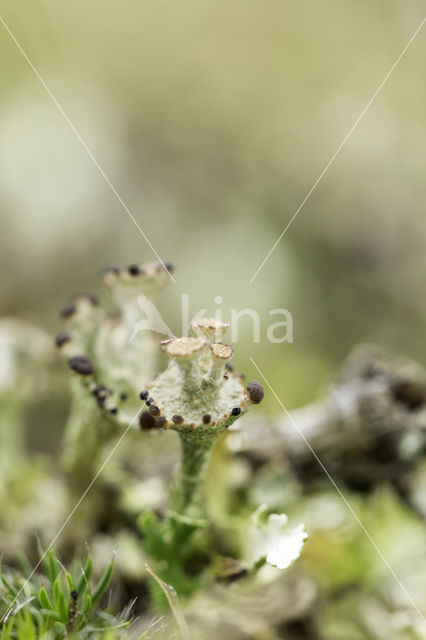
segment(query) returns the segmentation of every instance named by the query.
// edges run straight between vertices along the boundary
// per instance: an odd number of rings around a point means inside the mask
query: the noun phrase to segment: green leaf
[[[36,583],[35,577],[30,563],[26,555],[23,550],[17,550],[17,558],[23,573],[27,578],[30,582]]]
[[[1,575],[1,579],[9,594],[13,599],[17,597],[17,592],[3,574]]]
[[[39,595],[39,600],[41,605],[44,609],[53,611],[55,609],[54,608],[50,600],[45,588],[43,586],[40,588]]]
[[[86,584],[88,584],[92,575],[93,568],[92,559],[90,555],[88,555],[83,571],[78,583],[77,588],[78,595],[80,596],[83,594]]]
[[[63,637],[66,631],[66,626],[62,623],[58,621],[56,621],[54,626],[60,635],[60,637]]]
[[[66,603],[64,594],[60,591],[59,598],[57,609],[62,621],[65,623],[68,621],[68,608]]]
[[[52,585],[53,585],[54,582],[59,572],[59,569],[55,554],[53,550],[54,549],[50,549],[47,555],[48,562],[49,572],[48,576]]]
[[[4,625],[2,628],[1,634],[0,636],[0,640],[10,640],[14,624],[14,620],[12,616]]]
[[[61,621],[61,619],[59,613],[53,610],[42,608],[41,611],[43,614],[57,621]]]
[[[32,616],[38,632],[41,637],[47,630],[51,625],[52,619],[47,615],[43,613],[44,609],[40,609],[37,602],[36,604],[37,608],[34,606],[30,606],[29,611]]]
[[[110,582],[112,576],[114,565],[114,560],[112,559],[105,571],[103,575],[95,588],[92,593],[92,603],[95,604],[101,599],[105,592]]]
[[[36,640],[36,631],[34,623],[31,615],[28,610],[24,609],[24,610],[19,612],[17,618],[17,636],[19,639],[32,640]]]
[[[92,607],[92,599],[90,593],[88,592],[87,594],[85,603],[83,609],[83,615],[88,615]]]
[[[58,609],[60,594],[60,580],[59,576],[57,576],[53,584],[53,592],[54,606],[57,611]]]
[[[138,518],[138,525],[144,537],[144,545],[146,550],[150,556],[160,560],[167,560],[168,548],[164,541],[165,533],[163,524],[159,522],[157,516],[151,511],[147,511]]]
[[[77,629],[80,630],[84,629],[87,626],[88,622],[87,617],[85,616],[81,616],[80,622],[78,624]]]
[[[69,589],[70,592],[74,590],[75,589],[74,584],[74,582],[70,573],[67,571],[65,574]]]

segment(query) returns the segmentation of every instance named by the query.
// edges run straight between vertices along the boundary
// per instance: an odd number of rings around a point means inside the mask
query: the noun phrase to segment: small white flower
[[[300,555],[304,542],[308,536],[302,523],[296,527],[292,529],[287,529],[288,519],[285,514],[273,514],[267,515],[267,509],[266,505],[261,505],[252,516],[252,518],[249,540],[250,547],[249,551],[250,561],[254,564],[260,560],[265,559],[267,563],[280,569],[285,569]]]

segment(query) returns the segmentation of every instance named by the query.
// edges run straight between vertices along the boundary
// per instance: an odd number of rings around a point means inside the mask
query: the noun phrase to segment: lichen
[[[63,461],[71,488],[80,493],[91,485],[105,456],[128,430],[138,422],[142,431],[176,431],[181,442],[182,460],[171,488],[168,508],[159,522],[155,514],[144,511],[139,521],[146,548],[153,559],[160,563],[162,577],[173,583],[177,582],[184,593],[191,593],[198,581],[186,576],[184,566],[191,560],[193,552],[192,542],[197,531],[208,527],[203,493],[207,468],[212,448],[222,433],[263,398],[263,389],[256,380],[245,384],[243,375],[234,371],[230,363],[235,349],[221,341],[229,325],[216,318],[202,318],[192,322],[193,336],[172,337],[160,343],[147,331],[138,331],[141,317],[137,294],[151,295],[169,281],[167,267],[151,264],[126,267],[109,266],[103,273],[104,282],[112,293],[119,310],[117,314],[107,314],[92,295],[85,294],[73,298],[61,312],[66,326],[56,338],[56,347],[70,369],[72,405],[66,429]],[[161,349],[169,360],[168,366],[158,376],[152,373],[157,370]],[[89,505],[92,512],[98,510],[102,497]],[[109,451],[100,458],[100,454],[110,442]],[[208,536],[204,536],[204,547],[208,542]]]
[[[65,431],[63,462],[71,484],[78,488],[85,487],[95,473],[100,453],[105,445],[129,426],[139,409],[139,390],[157,369],[158,357],[157,341],[150,331],[134,333],[134,327],[140,315],[138,293],[152,296],[170,281],[168,272],[171,268],[153,262],[125,267],[114,265],[106,267],[102,273],[103,282],[109,290],[118,309],[113,313],[109,313],[100,306],[96,297],[91,294],[81,294],[70,300],[60,313],[65,325],[64,329],[56,336],[55,343],[59,353],[67,363],[72,375],[71,386],[71,411]]]
[[[245,387],[242,374],[230,371],[229,361],[233,354],[233,348],[228,345],[211,341],[223,336],[228,326],[217,319],[203,319],[192,324],[199,337],[172,338],[162,342],[162,348],[170,360],[167,370],[151,383],[140,395],[149,408],[141,412],[140,423],[142,429],[160,428],[178,432],[182,447],[182,462],[173,493],[172,507],[179,512],[199,516],[204,477],[211,449],[217,438],[253,405],[259,403],[264,395],[260,384],[253,380]]]

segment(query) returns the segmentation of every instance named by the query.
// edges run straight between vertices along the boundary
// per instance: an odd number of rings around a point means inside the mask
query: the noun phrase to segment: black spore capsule
[[[161,428],[165,425],[167,421],[165,417],[159,417],[155,419],[155,427],[160,428]]]
[[[255,404],[257,404],[261,402],[264,396],[264,391],[260,383],[255,380],[252,381],[247,384],[247,391],[251,401]]]
[[[151,414],[155,417],[159,417],[161,414],[159,407],[153,404],[152,403],[149,407],[149,410]]]
[[[148,398],[149,394],[148,390],[142,390],[139,395],[141,400],[146,400]]]
[[[63,318],[68,318],[75,314],[77,310],[77,308],[75,304],[74,303],[70,303],[61,309],[60,314]]]
[[[204,414],[202,418],[203,423],[205,424],[209,424],[211,420],[211,415],[209,414]]]
[[[231,412],[233,416],[237,416],[241,414],[241,410],[240,407],[234,407]]]
[[[142,430],[149,430],[153,428],[155,428],[155,418],[148,412],[150,411],[143,411],[140,416],[139,420],[139,424]]]
[[[184,418],[182,416],[178,415],[174,415],[172,418],[172,422],[175,424],[182,424],[184,422]]]
[[[71,369],[81,375],[93,375],[93,366],[91,360],[85,356],[74,356],[68,359],[68,364]]]
[[[140,274],[140,268],[138,265],[134,264],[133,264],[128,267],[128,271],[131,276],[136,276]]]
[[[60,332],[55,338],[55,343],[58,348],[62,347],[64,344],[68,343],[71,339],[70,335],[69,334],[65,332]]]

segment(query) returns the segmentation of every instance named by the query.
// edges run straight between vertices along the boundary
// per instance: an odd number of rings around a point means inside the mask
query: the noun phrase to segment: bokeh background
[[[155,1],[133,2],[2,2],[2,17],[163,259],[176,264],[176,280],[159,303],[172,327],[179,326],[181,293],[189,293],[191,309],[215,309],[214,298],[220,294],[225,319],[232,308],[254,307],[262,317],[262,343],[251,345],[251,322],[242,320],[237,363],[250,373],[249,353],[254,356],[286,403],[292,406],[308,401],[332,379],[340,362],[354,344],[367,341],[422,359],[426,355],[424,278],[426,263],[424,214],[426,125],[424,67],[426,36],[421,32],[252,285],[251,277],[421,21],[425,9],[422,2],[350,0],[244,2]],[[56,332],[56,313],[69,294],[97,286],[97,271],[108,261],[128,263],[155,257],[2,25],[0,32],[1,75],[0,162],[1,314],[20,314]],[[265,339],[269,308],[288,308],[294,319],[294,344],[270,345]]]
[[[261,343],[253,344],[251,320],[241,321],[235,362],[251,378],[259,376],[248,358],[253,356],[288,409],[313,401],[334,380],[344,358],[357,343],[371,342],[424,363],[426,358],[424,285],[426,268],[425,170],[426,126],[424,67],[426,56],[426,28],[422,30],[253,283],[249,281],[425,15],[422,0],[348,0],[248,1],[150,0],[136,2],[64,0],[2,0],[0,15],[163,260],[175,264],[175,283],[162,292],[158,304],[168,325],[179,334],[181,294],[188,294],[192,312],[204,307],[213,314],[219,295],[224,319],[229,319],[231,309],[253,308],[261,318]],[[22,317],[53,336],[62,328],[57,314],[72,293],[99,289],[99,270],[105,263],[132,263],[156,258],[6,30],[0,24],[0,315]],[[405,569],[404,580],[417,594],[425,591],[416,576],[419,553],[424,547],[424,525],[386,493],[367,504],[354,497],[356,509],[392,562]],[[393,580],[350,515],[346,514],[345,528],[329,559],[324,540],[314,537],[305,564],[336,589],[359,578],[366,581],[367,592],[376,577]],[[41,400],[28,417],[28,437],[33,451],[58,451],[68,408],[65,371],[58,365],[58,374],[63,376],[63,392]],[[270,344],[266,338],[270,309],[289,309],[294,321],[294,343]],[[311,528],[335,509],[339,499],[332,489],[322,502],[303,503],[302,516]],[[332,611],[330,638],[342,638],[341,617]],[[281,410],[270,392],[263,407],[273,414]],[[253,487],[253,508],[264,496]]]

